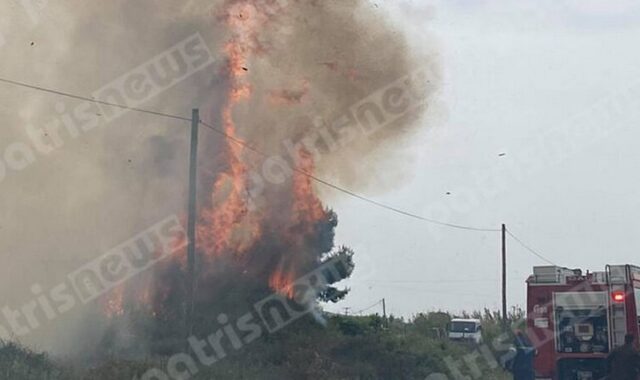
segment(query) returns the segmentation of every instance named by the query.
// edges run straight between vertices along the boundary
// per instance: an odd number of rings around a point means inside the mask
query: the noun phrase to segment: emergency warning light
[[[611,293],[613,301],[616,302],[624,302],[625,298],[625,294],[624,291],[615,291]]]

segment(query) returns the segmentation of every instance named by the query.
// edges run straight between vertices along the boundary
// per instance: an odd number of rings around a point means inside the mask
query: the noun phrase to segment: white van
[[[471,341],[479,345],[482,341],[482,330],[481,321],[478,319],[468,319],[454,318],[449,325],[449,329],[448,336],[450,340]]]

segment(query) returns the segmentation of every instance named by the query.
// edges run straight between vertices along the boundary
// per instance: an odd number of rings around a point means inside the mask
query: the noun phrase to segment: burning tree
[[[262,225],[262,234],[246,250],[222,252],[211,257],[206,249],[198,248],[199,258],[194,307],[195,318],[191,333],[207,335],[221,327],[216,319],[220,314],[232,319],[247,313],[253,313],[255,304],[275,294],[290,298],[294,297],[292,286],[298,278],[322,266],[326,262],[339,260],[345,268],[338,276],[330,277],[315,289],[315,297],[307,306],[309,310],[317,309],[320,302],[337,302],[346,296],[348,289],[340,289],[334,285],[349,276],[354,268],[353,251],[347,247],[334,247],[334,230],[337,224],[336,214],[332,210],[323,209],[317,220],[292,218],[289,226],[271,225],[267,220]],[[116,309],[111,309],[112,323],[99,350],[117,351],[121,353],[147,351],[159,353],[170,353],[184,348],[185,332],[191,327],[186,325],[187,283],[187,272],[183,256],[178,256],[158,267],[154,272],[131,282],[127,288],[117,291],[110,296],[108,306],[118,305]]]
[[[262,51],[257,34],[274,16],[273,9],[249,0],[234,0],[227,3],[218,18],[226,23],[230,31],[230,37],[223,49],[227,63],[223,75],[227,80],[225,101],[219,108],[219,119],[226,137],[220,144],[216,160],[222,163],[223,169],[218,171],[206,192],[207,196],[201,198],[196,234],[197,258],[192,332],[208,332],[214,329],[216,315],[238,316],[247,312],[255,302],[274,293],[293,298],[292,285],[296,279],[317,268],[329,260],[339,259],[346,263],[347,270],[341,276],[318,286],[313,303],[338,301],[345,297],[349,289],[339,289],[333,285],[349,276],[354,268],[353,251],[346,247],[334,247],[335,228],[338,222],[337,215],[323,205],[314,189],[313,176],[315,165],[313,156],[304,148],[300,148],[288,179],[264,192],[267,201],[257,206],[248,194],[248,167],[257,163],[261,158],[246,152],[239,140],[234,114],[235,107],[253,97],[247,69],[253,54]],[[106,347],[127,346],[121,339],[122,329],[135,338],[130,343],[150,342],[153,351],[169,352],[183,347],[185,335],[186,304],[189,299],[185,249],[154,270],[110,294],[104,305],[112,321],[112,326],[105,338]]]
[[[350,275],[354,268],[353,253],[348,247],[335,247],[336,214],[323,204],[316,188],[315,178],[327,176],[351,188],[368,183],[377,176],[357,176],[377,161],[392,162],[396,153],[385,148],[391,142],[410,135],[422,112],[413,103],[426,104],[429,97],[437,91],[437,59],[413,56],[402,34],[390,29],[384,14],[378,13],[368,1],[244,0],[219,0],[213,16],[208,15],[206,25],[215,24],[225,38],[217,44],[224,63],[221,71],[211,71],[211,83],[198,83],[197,93],[206,95],[197,101],[208,104],[203,116],[225,135],[214,141],[201,141],[196,238],[196,267],[193,333],[210,331],[220,313],[231,317],[247,313],[256,302],[274,293],[292,298],[292,283],[330,259],[340,258],[347,263],[348,271],[317,288],[313,303],[336,302],[345,297],[348,289],[339,289],[336,283]],[[189,278],[188,279],[186,248],[112,292],[104,302],[104,307],[111,320],[110,334],[105,335],[115,346],[151,342],[154,351],[182,349],[185,337]],[[258,200],[255,196],[255,171],[269,163],[280,163],[286,156],[275,181],[263,183]],[[417,77],[412,74],[418,61],[436,72]],[[320,143],[306,138],[321,135]],[[401,171],[395,168],[389,172],[394,175]],[[295,121],[285,125],[282,120]]]

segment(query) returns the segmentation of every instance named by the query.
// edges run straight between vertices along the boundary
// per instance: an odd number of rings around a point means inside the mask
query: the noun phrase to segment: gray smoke
[[[33,155],[23,169],[8,169],[0,185],[0,253],[4,264],[0,270],[1,303],[17,309],[35,297],[29,289],[36,282],[46,290],[64,281],[68,274],[170,214],[183,215],[186,197],[189,122],[129,112],[74,138],[61,128],[62,144],[49,153],[38,152],[32,141],[33,132],[51,137],[44,127],[61,123],[59,115],[76,107],[81,101],[0,84],[1,152],[6,162],[6,148],[21,141]],[[237,107],[234,115],[240,137],[266,153],[288,157],[284,142],[296,142],[339,120],[349,108],[384,87],[422,67],[428,68],[423,90],[431,97],[439,86],[439,68],[432,45],[414,48],[401,29],[386,17],[384,8],[364,0],[281,0],[255,0],[258,6],[286,5],[258,35],[260,50],[247,65],[248,78],[254,88],[252,98]],[[144,103],[142,108],[189,117],[191,108],[202,108],[202,118],[217,125],[228,85],[222,48],[230,36],[219,15],[227,2],[220,0],[159,1],[153,0],[90,2],[79,0],[40,1],[36,22],[31,13],[12,2],[0,3],[0,27],[4,28],[0,76],[88,96],[107,84],[196,32],[200,34],[218,61]],[[359,135],[340,149],[325,149],[318,162],[318,175],[354,190],[378,192],[403,178],[403,144],[417,129],[429,126],[428,105],[371,135]],[[97,340],[102,329],[95,303],[78,307],[52,321],[38,314],[40,326],[19,340],[64,354],[79,349],[73,332],[88,313],[96,318],[88,327]],[[221,136],[202,128],[200,197],[208,200],[211,181],[224,165],[219,159]],[[261,159],[248,153],[245,158],[250,170],[260,171]],[[103,108],[95,110],[95,117],[104,119]],[[268,194],[281,191],[269,184]]]

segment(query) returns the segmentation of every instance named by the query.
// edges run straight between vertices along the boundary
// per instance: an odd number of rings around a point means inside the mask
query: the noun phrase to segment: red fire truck
[[[629,333],[635,335],[638,343],[640,316],[640,268],[632,265],[607,265],[605,271],[584,273],[578,269],[571,269],[554,266],[533,267],[533,274],[527,280],[527,334],[537,350],[534,364],[536,379],[571,380],[597,380],[605,375],[605,359],[612,349],[623,344],[625,335]]]

